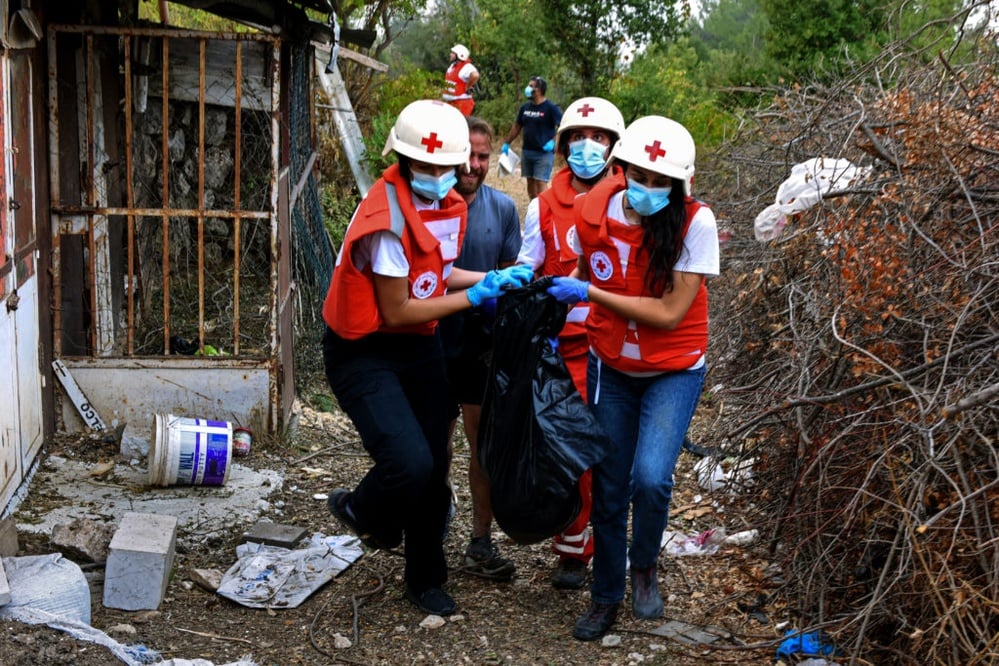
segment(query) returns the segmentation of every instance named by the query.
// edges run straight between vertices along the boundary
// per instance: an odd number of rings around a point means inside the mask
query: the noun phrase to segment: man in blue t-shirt
[[[492,346],[485,313],[477,308],[440,319],[439,327],[445,356],[452,406],[452,437],[458,414],[462,415],[470,456],[468,476],[472,508],[472,537],[466,549],[463,571],[491,579],[509,580],[515,572],[514,562],[501,556],[491,538],[492,512],[490,500],[490,483],[478,463],[477,438],[489,368],[486,355]],[[467,229],[455,267],[469,270],[484,271],[514,265],[522,242],[520,222],[515,203],[509,196],[483,184],[489,169],[493,136],[491,125],[473,115],[468,120],[470,145],[469,166],[467,171],[460,167],[456,169],[457,183],[454,188],[465,200],[468,206]]]
[[[547,188],[554,162],[555,135],[563,115],[562,110],[555,104],[546,98],[547,84],[546,80],[539,76],[533,76],[524,92],[529,101],[520,107],[516,120],[505,139],[502,150],[505,155],[509,150],[509,143],[523,131],[521,171],[522,175],[527,178],[527,187],[529,198],[534,199]]]

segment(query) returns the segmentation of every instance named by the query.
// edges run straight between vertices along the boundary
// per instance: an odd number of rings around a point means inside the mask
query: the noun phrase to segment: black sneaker
[[[605,604],[593,602],[587,612],[577,620],[572,633],[573,637],[582,641],[591,641],[603,637],[615,622],[619,604]]]
[[[376,550],[382,549],[387,547],[372,535],[361,529],[354,518],[353,519],[347,509],[347,503],[350,495],[350,491],[343,489],[335,489],[329,494],[327,502],[330,511],[336,519],[353,532],[366,547]]]
[[[586,581],[587,565],[580,560],[571,558],[565,558],[560,560],[558,565],[552,576],[552,584],[556,589],[573,590],[577,590],[583,588]]]
[[[405,591],[405,597],[411,602],[426,613],[441,616],[448,616],[456,613],[456,605],[452,597],[446,593],[443,589],[435,587],[426,590],[418,594],[407,585]]]
[[[481,577],[496,580],[509,580],[513,577],[515,570],[515,564],[510,560],[502,557],[499,550],[488,535],[483,537],[473,537],[466,549],[463,571]]]

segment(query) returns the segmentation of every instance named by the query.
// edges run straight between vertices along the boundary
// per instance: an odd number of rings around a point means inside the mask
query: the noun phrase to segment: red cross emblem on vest
[[[419,287],[425,292],[429,292],[433,285],[433,281],[428,278],[424,278],[419,284]]]
[[[587,103],[584,103],[584,105],[578,109],[579,113],[585,118],[592,112],[596,110]]]
[[[597,266],[598,272],[605,273],[607,272],[609,268],[607,264],[603,261],[602,260],[597,262]]]
[[[666,155],[666,151],[662,148],[659,140],[656,140],[654,143],[645,147],[645,151],[649,153],[649,158],[651,162],[655,162],[658,157],[663,157]]]
[[[436,132],[432,132],[426,137],[421,140],[421,143],[427,147],[427,153],[433,154],[437,148],[441,148],[443,146],[443,142],[438,139]]]

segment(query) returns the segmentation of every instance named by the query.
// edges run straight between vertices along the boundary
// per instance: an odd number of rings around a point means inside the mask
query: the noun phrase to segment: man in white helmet
[[[374,465],[353,490],[333,489],[327,502],[331,513],[369,548],[395,548],[405,541],[405,596],[424,612],[443,616],[455,613],[455,601],[442,589],[449,573],[441,541],[452,496],[448,485],[450,408],[447,378],[437,327],[439,318],[471,308],[500,295],[504,286],[522,286],[532,279],[531,269],[522,266],[482,273],[453,267],[466,232],[467,204],[452,188],[457,182],[455,169],[467,166],[471,147],[465,117],[443,101],[419,100],[404,107],[391,130],[383,154],[394,153],[398,162],[389,166],[360,203],[346,231],[322,312],[327,328],[323,342],[324,365],[329,385],[339,404],[354,424]]]
[[[454,106],[466,117],[472,115],[475,103],[472,94],[472,90],[480,78],[479,70],[470,61],[469,49],[461,44],[455,44],[449,54],[449,66],[445,74],[445,88],[441,98]]]

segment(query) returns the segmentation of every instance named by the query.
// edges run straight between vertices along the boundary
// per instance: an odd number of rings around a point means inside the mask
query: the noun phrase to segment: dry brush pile
[[[985,664],[999,660],[999,453],[996,448],[999,395],[999,89],[995,36],[959,48],[976,50],[971,63],[959,67],[957,52],[907,52],[903,43],[839,86],[814,86],[783,92],[723,149],[699,165],[698,189],[736,234],[723,251],[723,274],[712,286],[714,365],[707,383],[724,414],[714,442],[755,462],[757,518],[787,582],[774,596],[802,630],[820,632],[850,663]],[[869,176],[792,219],[779,238],[764,243],[752,239],[752,223],[795,164],[820,155],[873,167]]]

